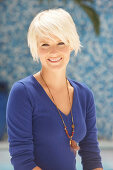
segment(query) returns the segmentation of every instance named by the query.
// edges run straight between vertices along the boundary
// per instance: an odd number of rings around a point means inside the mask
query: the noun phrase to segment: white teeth
[[[51,61],[57,61],[62,58],[60,57],[56,59],[48,59]]]

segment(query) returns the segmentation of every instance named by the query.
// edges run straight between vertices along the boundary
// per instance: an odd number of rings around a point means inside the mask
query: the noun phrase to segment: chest
[[[39,134],[38,138],[38,142],[39,140],[41,141],[40,143],[47,140],[46,137],[50,138],[52,142],[52,137],[53,139],[53,140],[59,138],[62,140],[65,138],[65,140],[68,140],[66,133],[65,135],[64,126],[62,120],[59,114],[58,113],[57,109],[56,109],[51,101],[52,99],[48,98],[50,97],[44,94],[46,93],[42,93],[42,89],[38,97],[37,98],[38,101],[33,113],[33,127],[35,135]],[[73,118],[75,126],[75,131],[74,138],[72,139],[76,139],[77,142],[81,140],[85,135],[86,131],[86,126],[84,116],[83,116],[84,114],[82,110],[82,107],[79,101],[77,100],[75,100],[75,94],[74,97],[72,110]],[[61,114],[66,125],[69,133],[71,136],[72,130],[71,126],[72,124],[72,120],[71,115],[70,113],[67,117],[64,113],[65,109]],[[61,108],[61,103],[58,108],[62,111]],[[59,102],[59,97],[58,99],[57,106]],[[39,97],[42,96],[44,97]],[[41,139],[42,137],[42,141]],[[54,143],[53,141],[52,143]],[[36,131],[38,132],[35,132]]]
[[[34,137],[36,134],[36,140],[41,141],[38,143],[44,143],[42,142],[50,139],[50,144],[51,142],[53,140],[59,138],[64,141],[64,137],[67,141],[68,139],[66,133],[65,135],[64,126],[62,120],[58,113],[57,109],[55,107],[54,103],[55,101],[55,103],[62,113],[61,114],[70,134],[71,134],[72,130],[71,125],[72,125],[72,121],[71,114],[69,114],[69,113],[72,107],[72,110],[75,127],[75,131],[74,138],[78,143],[85,135],[86,131],[86,125],[84,116],[85,114],[85,103],[81,103],[80,97],[73,87],[70,85],[68,89],[69,89],[69,96],[68,97],[68,92],[66,89],[58,91],[53,90],[52,92],[52,89],[50,94],[49,90],[39,81],[38,82],[40,83],[38,91],[35,91],[35,94],[34,99],[36,99],[36,103],[33,114],[33,127]],[[70,103],[69,101],[69,97],[70,95]],[[52,142],[53,144],[54,142],[54,141]],[[76,93],[76,97],[75,95]],[[47,137],[48,135],[48,139]]]
[[[69,87],[69,93],[68,95],[68,91],[64,90],[58,92],[57,90],[57,92],[53,91],[51,91],[51,94],[47,88],[44,89],[46,93],[49,98],[57,107],[60,111],[66,115],[68,115],[70,112],[72,107],[73,101],[74,89],[73,87]]]
[[[72,87],[70,83],[68,83],[68,90],[66,87],[65,89],[63,88],[59,90],[56,90],[48,89],[46,85],[45,87],[45,84],[39,76],[35,75],[34,74],[35,79],[39,82],[43,90],[43,91],[48,99],[49,100],[51,100],[58,109],[65,115],[69,115],[70,112],[72,107],[73,102],[74,90],[73,85]]]

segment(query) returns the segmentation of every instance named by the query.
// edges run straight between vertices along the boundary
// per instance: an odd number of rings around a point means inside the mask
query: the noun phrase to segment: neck
[[[57,72],[49,70],[41,69],[40,73],[45,81],[49,87],[50,88],[54,90],[60,90],[65,88],[66,86],[66,70],[61,70],[63,71],[60,70],[59,72],[55,71]]]

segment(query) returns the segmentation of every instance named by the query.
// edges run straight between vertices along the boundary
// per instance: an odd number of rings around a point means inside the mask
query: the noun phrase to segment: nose
[[[55,45],[54,47],[52,46],[50,50],[50,54],[54,54],[54,55],[58,53],[57,47]]]

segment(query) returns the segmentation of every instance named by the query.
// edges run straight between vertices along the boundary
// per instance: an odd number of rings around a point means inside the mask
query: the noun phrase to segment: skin
[[[54,40],[54,41],[48,38],[42,37],[38,37],[37,44],[38,55],[42,66],[41,71],[40,71],[43,76],[43,77],[51,90],[61,92],[62,89],[66,88],[66,68],[70,58],[70,54],[73,49],[71,48],[69,44],[68,45],[63,42],[57,37],[54,35],[52,35],[52,37]],[[53,58],[59,58],[57,57],[62,57],[62,61],[61,59],[60,62],[55,63],[51,63],[48,59]],[[31,170],[41,170],[41,168],[37,166]],[[92,169],[95,170],[104,170],[101,168],[95,168],[97,169]],[[39,75],[39,71],[37,74]]]
[[[36,167],[31,170],[43,170],[41,168],[37,166],[38,167]]]
[[[50,89],[52,90],[59,91],[66,87],[66,67],[68,63],[70,58],[70,54],[72,50],[72,48],[64,43],[57,37],[53,35],[52,34],[52,39],[53,37],[55,41],[52,40],[48,38],[40,37],[38,39],[37,45],[38,55],[42,66],[41,71],[42,74]],[[48,59],[53,58],[59,58],[57,57],[62,57],[62,60],[59,62],[55,63],[51,63]]]

